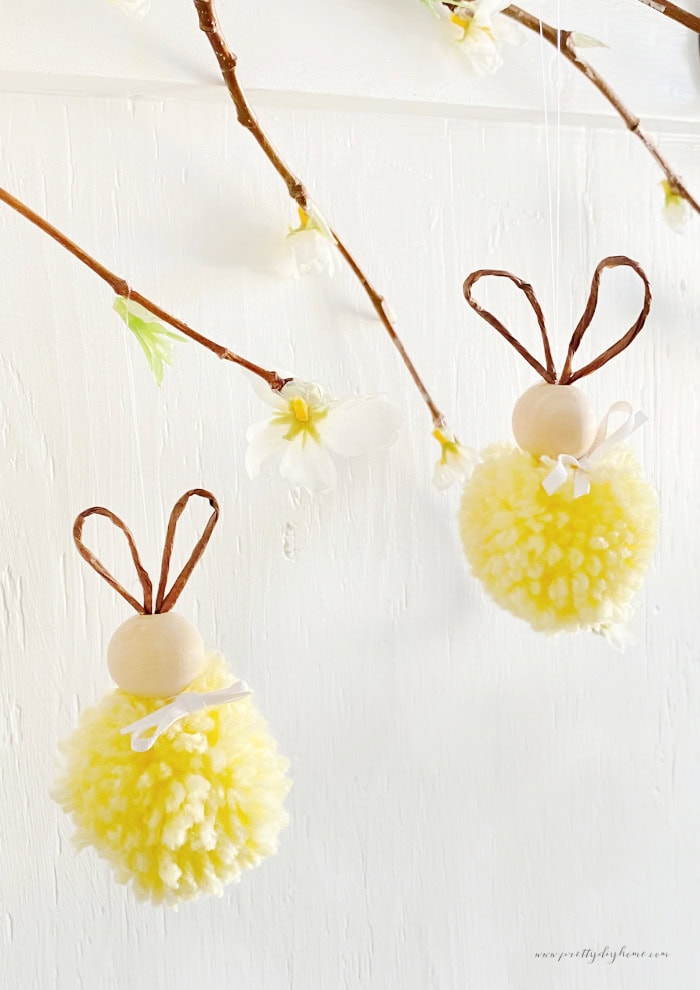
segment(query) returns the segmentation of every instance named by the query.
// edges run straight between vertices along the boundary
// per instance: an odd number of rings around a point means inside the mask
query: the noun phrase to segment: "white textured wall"
[[[332,280],[280,282],[265,272],[266,260],[293,213],[279,181],[233,118],[186,0],[154,0],[153,18],[135,27],[99,0],[47,0],[28,0],[0,11],[0,180],[167,308],[259,362],[323,381],[338,393],[387,391],[402,408],[406,426],[391,454],[351,464],[335,496],[293,500],[281,483],[244,475],[245,427],[264,412],[242,374],[191,344],[183,345],[161,391],[114,314],[108,288],[20,218],[0,208],[0,548],[0,986],[14,988],[317,990],[580,990],[688,990],[700,970],[700,716],[697,427],[700,410],[699,220],[680,239],[660,221],[659,174],[635,140],[598,113],[602,104],[561,65],[559,309],[554,313],[546,153],[555,175],[557,136],[541,124],[542,80],[536,40],[497,79],[475,83],[428,35],[433,22],[410,3],[301,0],[292,5],[224,4],[224,20],[266,127],[392,303],[413,358],[462,438],[478,446],[508,436],[512,402],[532,380],[529,370],[462,302],[461,281],[476,266],[511,267],[539,289],[560,356],[583,305],[594,266],[607,253],[628,253],[645,265],[655,292],[651,319],[638,342],[586,386],[601,412],[619,397],[645,409],[651,422],[633,441],[660,494],[663,536],[633,624],[639,643],[620,656],[595,636],[543,639],[489,603],[465,571],[455,532],[457,493],[435,494],[428,481],[436,451],[425,411],[359,290],[344,270]],[[78,559],[69,534],[77,511],[99,502],[124,515],[154,570],[170,505],[183,490],[201,484],[219,494],[224,518],[180,605],[249,682],[293,764],[292,821],[278,855],[224,894],[173,913],[137,905],[90,850],[74,858],[69,823],[49,800],[57,740],[70,732],[78,712],[108,689],[105,643],[129,609]],[[653,118],[668,155],[699,193],[698,76],[694,39],[630,0],[562,5],[568,24],[605,36],[617,50],[604,56],[620,88]],[[599,349],[632,322],[640,295],[633,278],[612,274],[586,353]],[[538,962],[533,953],[607,946],[669,952],[661,961]],[[481,292],[533,341],[530,313],[515,296]],[[121,545],[100,529],[100,545],[130,579]],[[548,103],[555,107],[553,55],[546,53]]]

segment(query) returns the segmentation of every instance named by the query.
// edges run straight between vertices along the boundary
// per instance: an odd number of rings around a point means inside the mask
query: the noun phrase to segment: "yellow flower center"
[[[285,439],[290,441],[301,435],[302,444],[309,438],[320,444],[321,440],[318,430],[318,423],[328,415],[328,406],[312,406],[303,396],[295,396],[288,399],[288,411],[280,411],[273,418],[272,422],[286,427]]]
[[[291,400],[290,404],[293,414],[298,422],[303,423],[309,423],[309,409],[308,404],[302,397],[297,397]]]
[[[441,452],[440,463],[443,464],[447,463],[448,455],[458,456],[458,445],[457,441],[448,439],[440,429],[436,428],[432,434],[441,446]]]
[[[463,43],[472,29],[480,30],[486,34],[491,40],[495,42],[495,37],[491,28],[487,25],[475,25],[472,15],[464,13],[454,12],[450,17],[450,21],[462,29],[463,34],[459,41]]]
[[[665,196],[665,207],[674,206],[683,201],[680,195],[674,188],[668,180],[663,180],[661,183]]]

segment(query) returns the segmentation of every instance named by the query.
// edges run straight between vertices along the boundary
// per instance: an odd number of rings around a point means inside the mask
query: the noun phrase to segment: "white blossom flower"
[[[677,233],[684,234],[686,226],[690,217],[689,203],[675,190],[667,180],[663,180],[661,184],[664,191],[665,197],[663,215],[668,225]]]
[[[150,0],[108,0],[112,5],[117,7],[127,14],[133,17],[140,18],[144,17],[150,11]]]
[[[510,5],[508,0],[463,0],[449,16],[449,22],[461,50],[467,59],[473,71],[478,74],[493,74],[503,65],[501,50],[503,44],[519,44],[523,38],[517,27],[506,16],[500,16],[500,12]]]
[[[401,419],[399,411],[380,396],[357,396],[342,400],[334,399],[318,384],[292,379],[278,392],[256,379],[253,386],[263,400],[275,410],[273,417],[251,426],[247,432],[246,470],[251,478],[256,477],[264,467],[276,464],[280,475],[289,482],[315,493],[333,490],[336,485],[336,468],[330,452],[347,457],[353,457],[390,446],[395,442]]]
[[[470,476],[479,460],[477,452],[460,444],[451,430],[445,426],[434,429],[433,435],[441,447],[440,457],[436,463],[433,478],[433,485],[439,490],[445,490],[457,481],[466,479]]]
[[[306,209],[298,208],[300,224],[295,228],[291,228],[287,236],[285,256],[276,268],[280,275],[297,278],[303,275],[321,273],[325,271],[332,276],[335,270],[335,239],[327,222],[320,212],[311,202],[307,202]]]

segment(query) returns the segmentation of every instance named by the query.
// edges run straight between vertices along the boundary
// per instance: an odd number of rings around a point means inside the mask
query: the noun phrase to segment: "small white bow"
[[[580,459],[568,454],[560,454],[552,470],[543,481],[542,486],[550,496],[566,482],[569,468],[574,469],[574,487],[573,494],[575,499],[587,495],[590,491],[590,472],[598,460],[614,446],[622,442],[647,421],[647,416],[641,411],[633,413],[631,405],[623,400],[612,404],[599,426],[594,441],[589,449]],[[607,435],[610,416],[620,412],[627,416],[625,422],[609,436]]]
[[[207,708],[214,707],[238,700],[251,694],[246,682],[239,680],[229,687],[222,689],[203,693],[193,692],[184,692],[176,696],[172,702],[120,730],[121,735],[131,734],[131,749],[136,752],[145,752],[151,749],[157,739],[179,719]],[[151,735],[145,736],[146,731],[156,729]]]

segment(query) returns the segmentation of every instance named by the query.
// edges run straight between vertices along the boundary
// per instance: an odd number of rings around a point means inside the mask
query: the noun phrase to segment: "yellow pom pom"
[[[493,599],[505,609],[528,622],[534,629],[548,631],[590,629],[598,631],[621,620],[647,569],[656,539],[658,513],[655,492],[643,478],[638,464],[629,449],[617,447],[597,463],[590,474],[591,492],[574,500],[572,477],[551,496],[541,487],[552,466],[512,446],[498,446],[487,449],[464,490],[459,519],[464,550],[474,575],[480,579]]]
[[[279,833],[288,820],[283,803],[292,784],[285,775],[289,762],[279,754],[265,722],[249,697],[187,716],[167,730],[147,753],[138,753],[131,750],[130,737],[119,730],[162,706],[163,700],[140,698],[116,689],[82,714],[76,732],[61,746],[66,765],[52,795],[77,825],[75,840],[80,848],[91,845],[112,865],[117,882],[131,883],[138,898],[174,905],[206,893],[221,895],[225,883],[239,879],[241,872],[277,851]],[[210,653],[204,670],[190,688],[202,692],[227,687],[234,682],[221,655]]]

